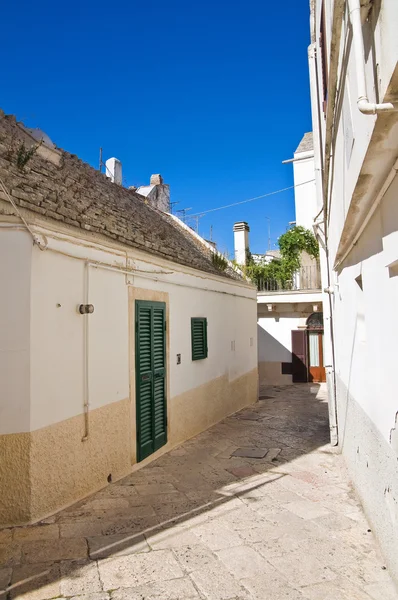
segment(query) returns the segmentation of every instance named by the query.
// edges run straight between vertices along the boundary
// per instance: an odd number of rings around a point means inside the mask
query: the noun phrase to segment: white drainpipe
[[[365,60],[363,38],[362,29],[360,0],[348,0],[350,16],[353,32],[353,43],[355,55],[355,68],[357,76],[358,97],[357,104],[359,110],[364,114],[376,114],[381,112],[385,112],[398,110],[398,103],[390,103],[392,102],[378,104],[369,102],[367,93],[365,67]]]

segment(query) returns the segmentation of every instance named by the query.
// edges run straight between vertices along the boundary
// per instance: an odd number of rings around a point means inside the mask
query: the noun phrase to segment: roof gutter
[[[366,80],[364,47],[362,29],[360,0],[348,0],[349,11],[353,32],[353,41],[355,57],[355,69],[357,76],[358,97],[357,104],[359,111],[366,115],[394,111],[398,110],[398,102],[374,103],[370,103],[368,99]]]

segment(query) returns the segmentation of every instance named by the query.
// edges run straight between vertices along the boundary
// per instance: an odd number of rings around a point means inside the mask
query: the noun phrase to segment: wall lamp
[[[78,308],[79,313],[82,314],[92,314],[94,311],[94,305],[90,304],[80,304]]]

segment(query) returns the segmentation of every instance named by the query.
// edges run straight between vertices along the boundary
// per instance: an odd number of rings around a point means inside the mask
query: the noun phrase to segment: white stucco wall
[[[83,317],[77,311],[78,305],[84,302],[85,265],[83,261],[48,251],[42,252],[35,247],[33,251],[31,286],[31,409],[30,429],[35,430],[82,413],[83,402],[83,370],[84,358]],[[129,393],[128,374],[128,323],[127,294],[124,274],[90,268],[89,275],[89,302],[95,305],[95,311],[89,318],[89,384],[91,409],[128,397]],[[62,244],[64,251],[79,254],[79,248]],[[106,253],[102,253],[102,259],[112,260]]]
[[[20,231],[2,231],[0,237],[1,248],[13,259],[1,263],[1,277],[13,284],[1,298],[0,313],[3,322],[1,348],[5,357],[1,364],[8,376],[1,378],[2,392],[1,397],[7,399],[2,408],[1,426],[4,433],[31,431],[59,422],[82,413],[84,400],[84,353],[83,318],[78,311],[78,305],[85,302],[86,274],[85,260],[126,267],[126,252],[112,250],[100,245],[84,244],[66,235],[53,237],[49,231],[45,231],[51,250],[42,251],[32,245],[30,235]],[[129,275],[94,267],[88,267],[88,302],[95,306],[94,313],[88,317],[89,328],[88,341],[89,394],[90,410],[129,397],[129,333],[128,286],[169,293],[170,371],[170,399],[224,375],[231,381],[257,367],[256,292],[245,284],[240,285],[224,278],[211,276],[161,260],[152,260],[142,253],[130,253],[128,263],[136,269],[156,272],[152,279],[149,273]],[[208,358],[201,361],[191,361],[191,317],[204,316],[208,321]],[[176,354],[181,354],[181,364],[177,365]],[[10,383],[9,371],[16,374]]]
[[[398,156],[398,123],[393,114],[381,116],[362,114],[357,107],[357,87],[355,61],[347,10],[343,25],[338,73],[337,108],[334,115],[331,166],[327,203],[329,232],[328,237],[332,314],[335,345],[335,364],[336,404],[339,446],[345,457],[353,482],[384,553],[392,575],[398,582],[398,561],[396,549],[398,534],[398,461],[396,380],[398,320],[395,315],[398,296],[398,279],[395,264],[398,259],[398,185],[396,176],[364,230],[360,230]],[[366,66],[367,89],[370,102],[382,102],[389,87],[397,89],[398,13],[395,0],[384,0],[372,3],[372,9],[362,29]],[[322,2],[315,1],[315,27],[312,38],[316,48],[310,48],[311,95],[318,197],[318,206],[322,205],[322,188],[320,179],[325,159],[325,120],[321,106],[322,80],[319,41]],[[329,49],[331,37],[331,2],[326,2],[326,30]],[[325,257],[322,253],[323,288],[327,286]],[[330,369],[328,380],[333,401],[333,374]],[[329,296],[324,295],[324,306],[328,306]],[[331,362],[330,343],[326,340]],[[318,82],[314,76],[317,68]]]
[[[297,329],[299,325],[305,324],[305,319],[301,318],[296,312],[285,317],[259,317],[258,324],[260,329],[258,333],[258,350],[259,362],[291,362],[292,358],[292,348],[291,331]]]
[[[396,316],[396,308],[398,304],[398,275],[394,269],[389,269],[389,265],[398,260],[398,178],[396,177],[385,196],[378,211],[374,215],[337,279],[338,286],[334,301],[334,310],[336,341],[336,372],[346,387],[378,429],[386,442],[390,441],[391,430],[394,426],[398,409],[395,374],[398,357],[397,341],[398,337],[398,320]],[[362,276],[362,291],[356,280],[357,276]]]
[[[29,427],[29,414],[30,334],[30,279],[32,244],[32,238],[26,231],[11,229],[4,223],[0,230],[0,383],[0,434],[11,433],[18,431],[27,431]]]
[[[352,44],[347,43],[351,35],[348,13],[346,9],[344,18],[341,38],[339,72],[344,74],[344,85],[339,85],[336,101],[339,109],[334,129],[336,136],[333,152],[334,168],[331,180],[333,189],[333,200],[329,203],[330,221],[334,225],[330,228],[329,247],[331,258],[335,258],[348,211],[377,118],[375,115],[364,115],[357,108],[357,88],[355,58]],[[398,37],[396,33],[398,25],[398,13],[395,0],[385,0],[375,4],[375,10],[371,13],[372,19],[365,22],[363,26],[363,32],[366,67],[367,90],[370,102],[382,101],[389,85],[397,62],[398,52]],[[313,112],[313,125],[315,146],[320,142],[323,153],[325,141],[325,119],[320,106],[320,118]],[[388,166],[388,155],[393,149],[393,144],[388,147],[386,155],[380,147],[378,159],[373,161],[372,170],[382,173]],[[330,46],[332,6],[327,2],[325,6],[327,39]],[[320,36],[320,21],[322,2],[316,2],[316,41]],[[317,64],[319,97],[321,96],[322,72],[319,47]],[[311,89],[311,103],[316,106],[316,85],[312,80]],[[351,51],[346,51],[347,46]]]
[[[317,204],[315,179],[314,170],[314,155],[312,151],[306,152],[295,153],[295,160],[293,163],[294,185],[299,187],[295,187],[295,200],[296,226],[302,226],[312,231],[314,219],[318,211],[316,209]]]

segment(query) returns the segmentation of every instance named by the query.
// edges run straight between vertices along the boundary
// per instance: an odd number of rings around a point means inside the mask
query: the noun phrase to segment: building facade
[[[268,282],[260,283],[257,298],[258,340],[258,359],[260,384],[279,385],[288,385],[293,383],[310,381],[319,382],[325,380],[325,364],[323,350],[323,324],[321,282],[319,268],[317,261],[302,253],[300,270],[294,277],[292,289],[281,289],[278,285],[274,286]],[[311,230],[317,211],[312,133],[305,133],[291,160],[285,161],[293,164],[295,191],[295,205],[296,219],[295,224]]]
[[[396,378],[398,321],[396,314],[398,295],[398,68],[398,6],[395,0],[373,0],[360,4],[359,0],[312,0],[311,5],[311,44],[309,50],[310,77],[318,206],[319,212],[316,227],[322,248],[322,271],[325,319],[329,333],[326,352],[332,442],[338,445],[344,455],[354,484],[386,558],[392,575],[398,580],[398,430],[397,423],[398,407]]]
[[[0,322],[0,524],[21,524],[36,521],[122,477],[246,405],[258,400],[256,318],[256,290],[229,267],[221,272],[212,262],[214,249],[175,218],[152,207],[147,199],[113,182],[73,156],[43,144],[37,145],[25,129],[3,115],[0,121]]]

